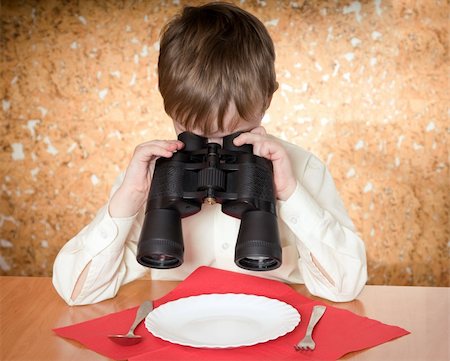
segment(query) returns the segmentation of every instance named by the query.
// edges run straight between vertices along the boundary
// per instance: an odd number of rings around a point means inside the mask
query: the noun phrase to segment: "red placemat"
[[[300,324],[291,332],[274,340],[252,346],[227,349],[203,349],[173,344],[155,337],[147,331],[143,322],[135,331],[145,339],[139,344],[125,347],[116,345],[107,338],[108,334],[125,333],[134,319],[137,307],[65,327],[53,329],[57,335],[78,341],[90,349],[108,357],[118,360],[129,359],[133,361],[150,360],[164,361],[169,360],[208,360],[212,361],[239,360],[245,361],[282,360],[335,360],[350,352],[372,347],[410,333],[399,327],[384,324],[375,320],[359,316],[349,311],[340,309],[327,305],[327,310],[314,331],[316,346],[315,351],[295,351],[293,346],[304,336],[313,305],[322,303],[303,296],[284,283],[253,276],[207,267],[200,267],[168,294],[155,302],[155,307],[170,301],[189,296],[216,293],[239,293],[260,295],[286,302],[298,310],[302,318]]]

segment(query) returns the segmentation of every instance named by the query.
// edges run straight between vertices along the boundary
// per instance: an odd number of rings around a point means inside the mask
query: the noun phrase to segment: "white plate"
[[[281,301],[261,296],[242,294],[207,294],[182,298],[162,305],[151,312],[145,320],[145,326],[155,336],[167,341],[177,344],[202,348],[228,348],[253,345],[275,339],[293,330],[300,321],[300,316],[297,310],[291,306]]]

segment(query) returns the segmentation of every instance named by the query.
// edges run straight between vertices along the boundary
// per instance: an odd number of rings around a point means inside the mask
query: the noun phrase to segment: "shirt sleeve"
[[[280,203],[280,217],[295,235],[300,258],[298,262],[306,285],[311,294],[337,302],[344,302],[352,300],[357,297],[367,280],[366,256],[364,243],[357,234],[338,193],[331,175],[324,164],[314,156],[310,155],[303,170],[303,174],[299,175],[296,189],[289,199]],[[318,268],[313,261],[312,255],[333,281],[334,286]]]
[[[109,213],[109,203],[100,209],[91,223],[84,228],[73,238],[65,244],[56,257],[53,268],[53,284],[59,295],[70,305],[92,304],[115,296],[121,285],[143,276],[147,270],[135,261],[137,242],[135,235],[140,233],[132,231],[140,229],[140,225],[138,221],[139,213],[135,216],[124,218],[112,218]],[[88,273],[80,293],[74,301],[71,298],[75,285],[82,272],[89,263]],[[111,197],[123,181],[123,174],[116,181],[111,192]]]

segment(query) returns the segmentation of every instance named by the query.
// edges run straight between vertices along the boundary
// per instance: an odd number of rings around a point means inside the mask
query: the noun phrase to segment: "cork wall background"
[[[449,286],[449,252],[449,40],[448,36],[449,2],[444,0],[302,1],[246,1],[237,3],[260,18],[266,25],[274,40],[277,52],[276,70],[280,87],[264,120],[265,127],[273,134],[311,150],[328,164],[350,214],[367,247],[370,284]],[[92,219],[97,209],[105,203],[112,183],[120,171],[125,169],[136,145],[151,139],[175,137],[171,123],[164,111],[157,87],[156,70],[159,32],[163,24],[186,4],[200,4],[196,1],[25,1],[1,0],[0,169],[0,275],[51,275],[53,261],[61,246]]]

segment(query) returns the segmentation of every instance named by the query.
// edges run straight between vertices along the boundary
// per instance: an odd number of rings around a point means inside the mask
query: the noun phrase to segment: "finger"
[[[239,137],[235,138],[235,145],[238,146],[245,144],[251,144],[253,147],[253,153],[258,156],[266,158],[273,161],[278,159],[284,155],[284,149],[281,144],[266,135],[254,134],[250,132],[242,134]]]
[[[142,144],[135,148],[134,158],[135,157],[142,161],[147,161],[147,162],[151,160],[155,157],[171,157],[173,154],[181,145],[173,142],[161,141],[151,142]]]
[[[176,141],[165,141],[168,142],[166,150],[167,149],[171,151],[176,151],[180,150],[184,147],[184,143],[178,140],[174,140]]]
[[[251,144],[253,145],[259,141],[263,140],[263,135],[250,132],[246,132],[248,133],[243,133],[241,134],[233,140],[234,145],[239,146],[246,144]]]
[[[267,133],[266,129],[262,126],[259,126],[255,128],[250,131],[250,133],[262,135],[267,135]]]
[[[150,152],[153,150],[163,149],[170,152],[174,152],[183,148],[184,147],[184,143],[178,140],[153,140],[155,141],[146,142],[139,145],[136,148],[137,151],[142,151],[146,153]]]
[[[271,141],[266,141],[262,143],[258,150],[259,156],[266,158],[273,161],[279,159],[282,153],[280,153],[284,150],[278,143]]]
[[[265,136],[268,134],[263,126],[259,126],[255,128],[248,132],[242,133],[232,141],[237,146],[239,146],[245,144],[254,144],[244,140],[247,139],[247,134],[252,134],[261,136]],[[249,138],[254,140],[252,141],[257,141],[257,138],[251,138]]]
[[[179,140],[151,140],[153,141],[146,142],[139,145],[138,147],[143,147],[156,145],[166,149],[175,150],[179,150],[183,148],[184,147],[184,143]]]

